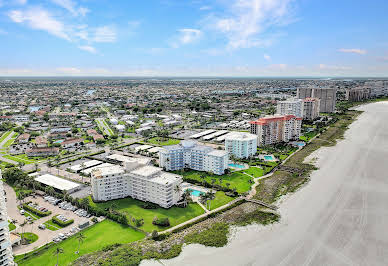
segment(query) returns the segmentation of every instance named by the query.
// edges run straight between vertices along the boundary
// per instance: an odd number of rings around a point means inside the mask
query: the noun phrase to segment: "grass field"
[[[318,132],[314,131],[313,132],[309,132],[304,134],[304,135],[300,137],[300,140],[302,140],[306,142],[310,141],[310,140],[318,134]]]
[[[217,191],[215,196],[216,196],[214,200],[210,203],[211,210],[213,210],[226,204],[235,199],[232,197],[226,196],[224,192],[220,191]]]
[[[38,240],[38,236],[36,234],[28,232],[24,232],[26,233],[23,233],[19,236],[22,236],[20,237],[26,239],[28,242],[30,244]]]
[[[244,172],[255,177],[255,178],[260,177],[264,175],[264,170],[262,168],[256,167],[250,167],[249,169],[242,171]]]
[[[13,137],[9,139],[3,146],[5,148],[7,148],[12,145],[18,136],[20,134],[16,133],[12,136]]]
[[[160,227],[152,224],[154,217],[163,218],[168,217],[170,222],[170,228],[171,227],[179,224],[191,219],[204,213],[204,211],[199,205],[195,203],[189,204],[187,208],[172,207],[168,209],[161,208],[153,209],[144,209],[139,206],[143,202],[130,198],[126,198],[122,199],[114,200],[108,202],[94,203],[90,198],[90,205],[94,207],[105,209],[111,206],[113,202],[117,206],[115,210],[126,214],[128,218],[144,219],[144,225],[138,228],[148,232],[152,232],[153,230],[162,231],[169,227]]]
[[[52,231],[55,231],[60,229],[63,228],[58,225],[52,222],[54,221],[51,220],[46,221],[44,224],[46,227],[46,228]]]
[[[220,185],[227,188],[226,184],[230,184],[229,187],[230,189],[236,188],[237,192],[242,193],[246,192],[250,190],[252,178],[245,174],[241,172],[236,172],[226,175],[221,175],[221,176],[205,173],[207,172],[190,171],[186,171],[188,172],[178,173],[183,175],[185,182],[187,178],[196,180],[201,182],[204,180],[211,184],[213,178],[216,182],[214,183]],[[204,178],[200,177],[204,174]]]
[[[26,154],[23,154],[19,155],[4,155],[3,157],[16,162],[21,162],[25,164],[30,164],[39,162],[38,160],[30,159],[28,158]]]
[[[4,139],[10,135],[12,131],[13,130],[10,130],[6,132],[0,137],[0,143],[4,141]]]
[[[82,231],[85,237],[84,241],[80,246],[80,254],[81,256],[85,254],[100,250],[104,247],[116,243],[129,243],[144,238],[144,234],[109,220],[105,220]],[[20,266],[24,265],[33,266],[39,265],[40,266],[56,265],[56,258],[53,254],[56,247],[63,248],[64,253],[59,255],[59,265],[63,266],[68,265],[80,256],[74,253],[78,250],[78,241],[75,236],[65,240],[57,245],[53,245],[38,256],[33,256],[26,260],[19,260],[24,256],[22,255],[16,256],[15,260]]]
[[[164,146],[171,145],[179,144],[180,142],[180,140],[168,138],[156,137],[149,139],[146,141],[151,144]]]
[[[106,123],[105,119],[97,119],[95,120],[101,132],[103,132],[105,134],[110,136],[114,134],[114,133],[107,123]]]
[[[8,228],[9,226],[9,231],[11,231],[15,229],[16,229],[16,225],[9,221],[8,220],[9,223]]]

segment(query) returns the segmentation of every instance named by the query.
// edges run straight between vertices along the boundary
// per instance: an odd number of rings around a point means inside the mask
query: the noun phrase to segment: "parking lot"
[[[34,220],[23,227],[24,232],[31,232],[39,236],[38,240],[32,244],[15,246],[13,249],[14,255],[22,254],[34,250],[34,249],[52,241],[56,238],[60,237],[63,239],[79,230],[73,229],[78,227],[78,225],[87,222],[91,223],[91,216],[88,218],[77,215],[77,213],[71,210],[70,205],[63,209],[58,205],[54,205],[38,195],[36,198],[30,197],[25,198],[26,202],[30,201],[35,204],[52,212],[50,215]],[[18,233],[22,233],[22,228],[20,224],[27,220],[27,216],[21,215],[19,210],[17,208],[17,204],[16,195],[12,188],[8,186],[5,186],[7,197],[7,209],[10,220],[17,220],[16,225],[17,227],[14,232]],[[74,222],[68,226],[63,228],[57,225],[58,230],[54,231],[47,229],[40,229],[39,226],[51,220],[55,215],[62,215],[68,219],[74,219]]]

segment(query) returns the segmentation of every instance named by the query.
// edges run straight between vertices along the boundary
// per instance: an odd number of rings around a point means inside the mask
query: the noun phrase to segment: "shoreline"
[[[167,260],[163,260],[163,265],[178,265],[184,263],[188,265],[193,265],[188,260],[195,254],[202,254],[206,257],[209,256],[211,257],[217,254],[217,258],[211,259],[207,263],[221,266],[219,259],[221,253],[227,254],[232,252],[237,249],[244,254],[243,249],[251,250],[255,248],[244,246],[244,239],[248,241],[252,241],[252,235],[260,235],[263,239],[263,243],[257,243],[261,248],[268,251],[265,242],[271,240],[271,233],[281,232],[287,234],[287,228],[291,225],[295,225],[295,220],[292,218],[294,209],[300,206],[298,202],[306,194],[314,194],[317,189],[321,186],[322,180],[319,180],[319,176],[322,176],[322,171],[327,170],[328,163],[335,163],[331,155],[338,152],[349,144],[350,139],[354,138],[356,128],[360,126],[359,124],[364,122],[366,114],[364,111],[358,118],[353,121],[349,127],[349,129],[345,131],[344,138],[337,141],[336,145],[328,147],[323,146],[317,150],[313,151],[310,155],[305,158],[305,162],[309,161],[313,158],[317,158],[313,164],[321,169],[312,172],[310,181],[295,193],[288,194],[278,199],[277,203],[282,218],[278,224],[264,226],[260,225],[252,225],[245,227],[241,227],[231,230],[228,244],[224,247],[215,249],[202,246],[198,244],[184,246],[180,255],[173,259]],[[338,192],[338,183],[334,180],[332,184],[328,184],[325,191],[332,195]],[[149,260],[141,262],[141,265],[157,265],[158,262]],[[356,109],[368,109],[368,106],[377,104],[380,105],[381,103],[363,104]],[[229,263],[234,260],[228,256],[229,261],[225,258],[224,262],[228,261]],[[311,260],[315,257],[312,255],[307,259]],[[244,264],[238,264],[242,261],[236,261],[237,265],[246,265]],[[272,265],[271,263],[261,263],[259,264]],[[254,265],[255,261],[251,261],[248,263]],[[286,256],[286,261],[291,259],[292,254],[290,258]],[[295,252],[300,252],[297,247]]]

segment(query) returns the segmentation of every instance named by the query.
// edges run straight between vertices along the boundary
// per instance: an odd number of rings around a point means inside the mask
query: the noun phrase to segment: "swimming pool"
[[[189,193],[193,196],[199,197],[201,194],[204,194],[204,192],[197,190],[191,189],[187,189],[192,193]]]
[[[273,155],[264,155],[264,159],[267,161],[271,161],[275,159],[274,158]]]
[[[65,140],[58,140],[54,142],[52,143],[61,143]]]
[[[228,163],[229,167],[236,168],[245,168],[245,166],[244,165],[236,164],[229,164]]]

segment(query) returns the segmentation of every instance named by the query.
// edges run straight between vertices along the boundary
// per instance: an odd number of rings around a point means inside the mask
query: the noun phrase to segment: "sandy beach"
[[[299,191],[282,199],[278,209],[282,217],[280,224],[265,227],[257,225],[235,229],[231,235],[229,244],[222,248],[211,248],[199,245],[187,245],[179,257],[159,262],[153,261],[145,261],[140,265],[220,265],[388,265],[388,105],[388,101],[361,106],[359,110],[366,111],[350,127],[343,140],[334,147],[320,149],[310,156],[319,169],[312,174],[310,182]]]

